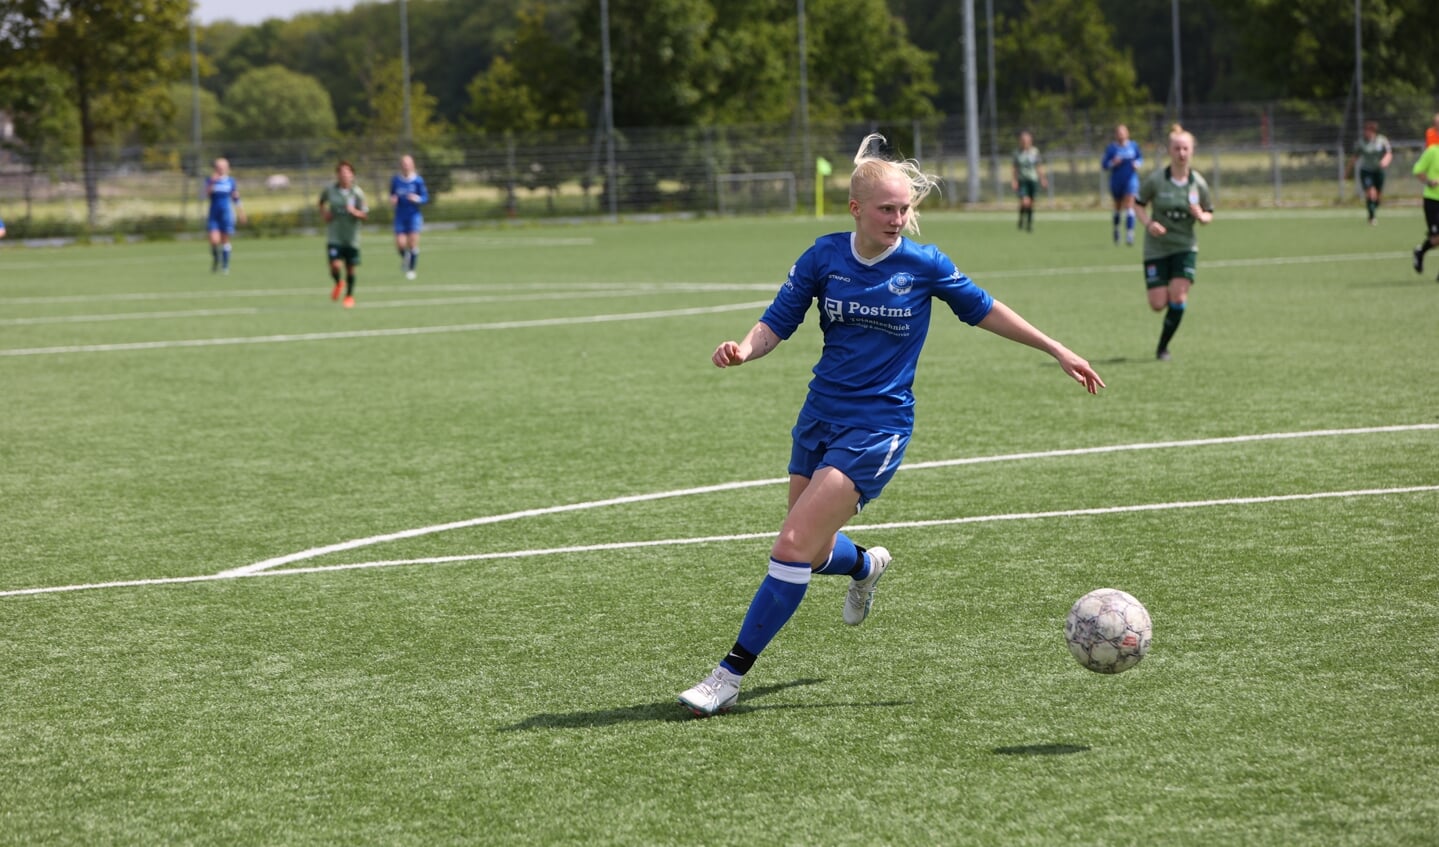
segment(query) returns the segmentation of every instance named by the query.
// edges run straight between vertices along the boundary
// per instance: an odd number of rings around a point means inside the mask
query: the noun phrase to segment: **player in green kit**
[[[1185,313],[1189,289],[1195,280],[1198,249],[1194,223],[1209,224],[1213,218],[1211,195],[1206,180],[1190,167],[1195,145],[1193,136],[1175,123],[1168,136],[1169,165],[1148,175],[1141,184],[1136,200],[1138,221],[1144,228],[1144,267],[1149,306],[1156,312],[1167,309],[1156,353],[1158,360],[1170,360],[1168,346]]]
[[[1378,132],[1377,121],[1365,121],[1363,135],[1357,145],[1349,163],[1351,171],[1358,162],[1356,178],[1364,190],[1369,226],[1377,226],[1376,213],[1380,203],[1385,181],[1385,173],[1393,158],[1393,151],[1388,138]]]
[[[342,160],[336,167],[337,182],[323,189],[319,199],[320,214],[327,223],[327,254],[331,276],[334,282],[331,298],[339,301],[342,291],[345,295],[343,304],[346,309],[354,307],[355,268],[360,264],[359,231],[360,223],[367,219],[368,211],[364,193],[355,183],[355,174],[352,164]],[[342,265],[345,278],[342,283]]]
[[[1040,187],[1047,188],[1047,179],[1045,175],[1042,157],[1034,143],[1031,132],[1023,131],[1019,135],[1019,149],[1014,153],[1013,160],[1012,188],[1020,200],[1018,227],[1027,231],[1032,231],[1034,200]]]

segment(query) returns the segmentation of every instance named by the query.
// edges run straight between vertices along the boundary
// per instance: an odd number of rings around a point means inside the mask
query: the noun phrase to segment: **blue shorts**
[[[860,496],[859,508],[878,497],[899,467],[911,434],[883,433],[828,423],[802,413],[792,431],[793,443],[788,472],[811,478],[820,468],[831,467],[844,473],[853,483]]]
[[[417,233],[421,231],[423,222],[422,214],[411,214],[409,215],[396,215],[393,226],[395,234],[404,234]]]
[[[228,235],[234,233],[235,227],[235,216],[233,212],[211,213],[208,218],[207,231],[211,232],[218,231]]]
[[[1110,191],[1113,199],[1117,200],[1122,199],[1127,196],[1137,196],[1139,189],[1139,176],[1136,174],[1130,176],[1127,180],[1119,179],[1111,179],[1110,184]]]

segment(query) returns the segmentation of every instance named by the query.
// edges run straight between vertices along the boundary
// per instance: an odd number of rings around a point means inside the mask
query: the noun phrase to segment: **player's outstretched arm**
[[[1087,361],[1034,327],[1017,313],[996,299],[989,314],[976,325],[1006,339],[1018,342],[1050,354],[1058,361],[1065,373],[1085,387],[1089,393],[1093,394],[1106,385]]]
[[[712,356],[713,363],[720,368],[739,365],[762,357],[778,346],[781,340],[765,323],[759,322],[749,332],[742,341],[736,342],[732,340],[723,342],[717,347]]]

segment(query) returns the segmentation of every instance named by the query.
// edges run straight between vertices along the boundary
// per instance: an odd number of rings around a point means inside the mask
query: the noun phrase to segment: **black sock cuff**
[[[758,657],[737,642],[722,662],[738,674],[745,675],[751,668]]]

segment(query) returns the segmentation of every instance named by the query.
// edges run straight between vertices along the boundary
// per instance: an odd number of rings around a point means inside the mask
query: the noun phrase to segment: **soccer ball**
[[[1152,626],[1149,613],[1135,597],[1119,589],[1103,588],[1094,590],[1077,600],[1068,613],[1065,624],[1065,635],[1070,651],[1080,664],[1091,671],[1108,674],[1120,673],[1138,664],[1147,652],[1151,644]]]

